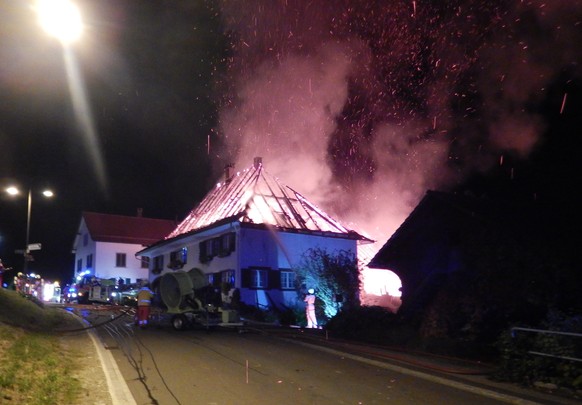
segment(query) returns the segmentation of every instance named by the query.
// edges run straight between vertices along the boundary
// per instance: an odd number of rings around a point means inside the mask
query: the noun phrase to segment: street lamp
[[[68,0],[37,0],[36,9],[40,25],[44,28],[47,33],[55,37],[65,45],[69,44],[79,39],[83,30],[83,25],[81,15],[77,6]]]
[[[87,151],[91,155],[99,182],[103,190],[107,190],[107,183],[105,165],[99,145],[96,127],[94,123],[81,72],[74,56],[72,43],[80,39],[84,26],[80,10],[71,0],[36,0],[35,10],[40,24],[48,34],[59,40],[62,46],[68,84],[75,115],[80,129],[85,136]]]
[[[30,226],[31,218],[32,196],[32,189],[29,188],[28,192],[27,205],[27,213],[26,236],[26,242],[24,250],[24,260],[23,273],[27,274],[28,261],[30,249],[29,248]],[[6,189],[6,192],[10,195],[14,196],[20,194],[20,190],[15,186],[11,186]],[[50,189],[46,189],[42,191],[42,195],[47,198],[50,198],[54,196],[54,194]]]

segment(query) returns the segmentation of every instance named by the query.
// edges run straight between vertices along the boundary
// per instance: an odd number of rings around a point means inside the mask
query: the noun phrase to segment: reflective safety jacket
[[[147,287],[143,287],[138,291],[137,296],[137,302],[138,306],[150,306],[151,304],[152,299],[154,295],[152,291]]]
[[[310,294],[305,297],[304,302],[306,302],[308,311],[309,310],[314,310],[315,308],[315,299],[316,299],[315,295],[311,294]]]

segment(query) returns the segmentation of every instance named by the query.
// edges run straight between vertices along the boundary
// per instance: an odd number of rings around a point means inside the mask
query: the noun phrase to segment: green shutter
[[[281,271],[272,269],[268,271],[268,289],[281,289],[281,277],[280,272]]]
[[[241,269],[241,287],[244,288],[250,288],[251,284],[251,269]]]

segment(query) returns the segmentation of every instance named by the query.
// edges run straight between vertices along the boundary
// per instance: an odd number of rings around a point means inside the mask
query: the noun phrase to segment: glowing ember
[[[353,223],[372,232],[374,239],[389,237],[429,189],[443,189],[457,185],[475,171],[484,172],[496,166],[503,155],[527,158],[546,126],[534,105],[544,97],[552,79],[578,65],[579,45],[582,35],[579,28],[580,2],[569,2],[567,10],[561,2],[516,1],[496,2],[458,1],[454,2],[384,1],[321,2],[305,1],[268,2],[248,0],[243,11],[237,2],[220,1],[224,26],[230,34],[232,55],[227,62],[230,89],[220,113],[220,130],[216,132],[226,149],[217,154],[232,162],[246,162],[258,154],[268,159],[270,173],[302,186],[301,191],[319,206],[334,212],[345,223]],[[565,94],[560,112],[568,108]]]
[[[563,97],[562,103],[561,105],[560,114],[563,114],[566,104],[567,97],[567,93],[565,93]]]

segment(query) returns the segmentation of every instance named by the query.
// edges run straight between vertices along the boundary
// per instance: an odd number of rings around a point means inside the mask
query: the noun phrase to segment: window
[[[292,271],[280,271],[281,283],[281,289],[294,289],[295,287],[294,283],[295,281],[295,273]]]
[[[87,246],[88,244],[88,234],[84,234],[83,237],[83,246]]]
[[[268,285],[268,270],[251,269],[251,277],[250,284],[251,288],[265,289]]]
[[[210,239],[200,242],[200,262],[204,263],[209,261],[218,254],[218,249],[219,245],[216,241],[216,238]]]
[[[209,243],[210,247],[211,245],[210,252],[210,253],[212,257],[217,256],[220,254],[221,239],[219,238],[213,238]]]
[[[164,262],[164,257],[163,255],[159,255],[159,256],[154,257],[154,262],[152,272],[153,270],[154,274],[158,274],[163,270]]]
[[[148,257],[142,256],[141,259],[141,268],[149,268],[150,258]]]
[[[235,233],[231,232],[217,237],[200,242],[199,246],[200,250],[200,257],[199,255],[200,262],[204,263],[212,260],[215,256],[224,257],[230,255],[235,249]]]
[[[253,268],[247,268],[241,269],[240,278],[240,285],[242,288],[261,289],[280,289],[280,274],[279,270],[275,270],[268,267],[257,267]],[[234,283],[234,270],[232,275]]]
[[[77,273],[80,273],[82,270],[82,259],[78,259],[77,262]]]
[[[228,283],[232,286],[234,287],[235,285],[235,274],[234,270],[226,270],[221,272],[221,282],[224,283]]]
[[[86,263],[87,269],[89,269],[93,267],[93,254],[89,254],[88,256],[87,254]]]
[[[228,255],[235,250],[235,234],[236,233],[233,232],[222,235],[219,240],[220,240],[219,253],[218,251],[219,256],[223,257]]]
[[[199,260],[201,263],[205,263],[211,260],[212,257],[209,255],[208,248],[208,240],[199,243]]]
[[[126,254],[124,253],[116,253],[116,267],[126,267]]]
[[[175,269],[180,268],[182,268],[188,261],[188,248],[183,248],[179,250],[176,250],[170,253],[170,266]]]

